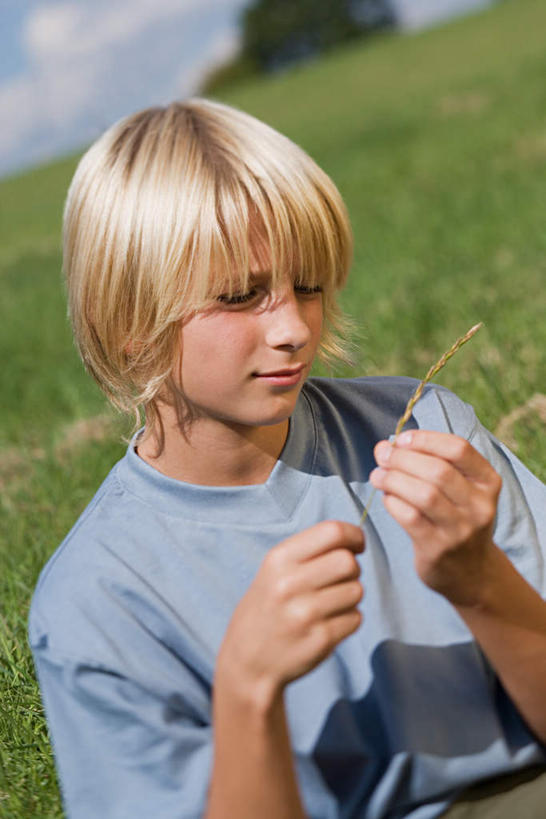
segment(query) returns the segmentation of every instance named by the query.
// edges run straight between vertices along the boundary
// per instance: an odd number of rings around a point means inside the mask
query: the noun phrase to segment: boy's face
[[[323,317],[321,290],[300,286],[287,276],[272,287],[270,274],[262,270],[253,272],[247,292],[220,297],[213,307],[196,314],[183,324],[181,334],[180,386],[186,398],[198,412],[198,417],[212,419],[224,424],[261,426],[277,424],[286,420],[291,414],[320,342]]]

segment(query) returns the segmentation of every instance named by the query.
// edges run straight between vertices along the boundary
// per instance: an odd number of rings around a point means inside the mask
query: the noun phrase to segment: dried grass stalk
[[[410,398],[402,415],[397,423],[392,444],[395,445],[398,435],[402,432],[403,428],[411,416],[414,407],[422,395],[424,388],[432,379],[458,351],[461,347],[473,337],[484,324],[481,322],[472,327],[466,334],[457,339],[454,343],[429,370]],[[371,494],[360,521],[360,525],[363,525],[367,517],[376,490],[374,489]]]

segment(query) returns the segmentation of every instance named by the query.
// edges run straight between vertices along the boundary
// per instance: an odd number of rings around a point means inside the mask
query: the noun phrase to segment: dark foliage
[[[394,15],[389,0],[256,0],[245,11],[242,18],[243,32],[243,55],[262,70],[271,71],[314,56],[340,43],[354,38],[368,32],[394,24]]]

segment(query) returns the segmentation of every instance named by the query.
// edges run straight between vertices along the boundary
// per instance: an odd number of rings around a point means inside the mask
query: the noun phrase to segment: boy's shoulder
[[[352,378],[335,378],[315,377],[308,380],[304,388],[304,393],[315,411],[327,425],[335,421],[336,417],[341,417],[345,423],[362,425],[361,429],[369,432],[375,440],[388,437],[393,434],[397,423],[419,383],[418,379],[401,376],[369,376]],[[454,433],[469,439],[477,423],[473,408],[445,387],[430,383],[425,386],[421,397],[415,406],[406,428],[421,428]]]
[[[137,510],[136,499],[132,499],[118,478],[118,472],[120,461],[114,466],[63,540],[53,553],[41,571],[32,599],[29,617],[29,638],[31,646],[37,647],[56,633],[74,637],[73,643],[77,646],[80,615],[94,599],[98,607],[105,593],[104,579],[119,576],[123,571],[123,542],[129,536]]]

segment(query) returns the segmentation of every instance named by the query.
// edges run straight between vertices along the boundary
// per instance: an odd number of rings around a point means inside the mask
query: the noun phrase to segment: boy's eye
[[[227,305],[239,305],[250,301],[258,295],[255,287],[245,293],[235,293],[231,295],[227,294],[223,294],[217,297],[217,300]]]
[[[257,287],[253,287],[247,291],[230,294],[222,294],[217,297],[217,301],[228,306],[240,306],[254,301],[258,298],[261,288]],[[299,295],[308,296],[322,292],[322,286],[310,286],[295,282],[294,287],[295,292]]]

